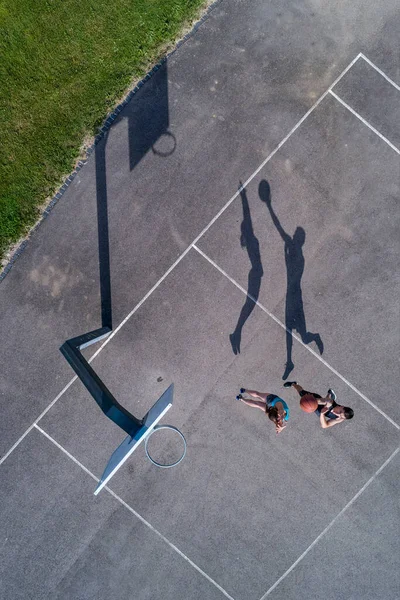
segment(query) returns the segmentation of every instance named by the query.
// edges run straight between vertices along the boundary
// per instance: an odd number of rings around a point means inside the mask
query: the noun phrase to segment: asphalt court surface
[[[291,0],[275,0],[266,5],[264,1],[225,0],[217,5],[199,29],[146,84],[123,111],[108,133],[104,160],[103,187],[107,197],[114,325],[120,323],[203,229],[234,191],[240,176],[245,180],[297,123],[361,49],[390,77],[399,82],[397,45],[399,18],[397,2],[392,0],[366,6],[364,0],[343,3],[329,8],[315,0],[308,0],[301,9]],[[75,178],[59,203],[29,241],[29,251],[23,253],[1,285],[1,324],[3,344],[0,348],[0,361],[3,366],[0,393],[10,401],[4,404],[4,428],[0,440],[0,454],[4,454],[69,382],[70,369],[54,350],[66,339],[98,327],[100,310],[98,260],[96,193],[99,186],[96,177],[97,156],[91,157]],[[150,152],[131,170],[131,127],[139,118],[159,124],[159,109],[168,104],[165,126],[176,138],[176,150],[165,159]]]
[[[271,192],[271,205],[284,230],[292,237],[298,225],[306,231],[304,249],[305,265],[302,283],[307,330],[320,333],[325,348],[323,357],[367,395],[378,399],[378,404],[398,421],[400,416],[396,393],[397,384],[393,376],[397,369],[398,320],[399,310],[397,302],[391,302],[393,284],[398,285],[398,274],[394,273],[393,265],[399,250],[398,242],[394,242],[399,226],[397,190],[399,177],[399,156],[329,94],[246,189],[254,232],[261,247],[262,279],[259,301],[285,323],[285,291],[286,275],[284,242],[272,221],[268,208],[259,195],[259,181],[268,181]],[[240,201],[232,204],[198,243],[199,248],[247,290],[249,258],[246,251],[237,249],[243,210]],[[361,314],[365,320],[360,321],[354,317]],[[379,363],[379,377],[376,377],[376,367]],[[342,339],[340,347],[333,340]]]
[[[188,454],[178,469],[156,470],[140,447],[117,474],[97,499],[91,496],[97,481],[110,455],[124,436],[101,413],[78,381],[72,384],[2,464],[5,485],[1,486],[1,523],[4,557],[0,571],[8,598],[122,598],[134,592],[136,598],[275,598],[396,598],[400,584],[398,572],[398,453],[397,351],[399,336],[398,277],[398,198],[399,184],[398,123],[399,90],[360,56],[333,90],[361,119],[329,92],[211,226],[95,358],[92,365],[121,403],[140,417],[172,381],[176,390],[174,404],[164,421],[180,427],[188,441]],[[298,226],[305,230],[304,265],[300,299],[309,332],[320,334],[324,346],[322,356],[314,342],[304,345],[295,339],[292,348],[293,371],[287,376],[322,394],[330,387],[356,412],[354,420],[324,432],[314,416],[301,413],[295,391],[281,389],[287,356],[286,319],[286,272],[284,243],[276,222],[291,237]],[[289,426],[277,437],[269,420],[233,399],[241,385],[282,394],[292,408]],[[259,300],[241,329],[240,353],[233,354],[230,338],[246,299],[251,259],[253,266],[251,288]],[[260,199],[259,185],[266,180],[271,188],[271,209]],[[383,59],[378,65],[392,78],[394,68]],[[244,220],[251,251],[241,246]],[[309,106],[274,143],[279,143],[304,114]],[[340,69],[315,99],[329,88]],[[262,163],[253,161],[251,172]]]
[[[107,492],[94,503],[92,496],[94,481],[51,442],[35,429],[26,440],[23,456],[16,451],[4,465],[5,470],[4,481],[13,482],[12,486],[2,486],[1,530],[8,544],[7,555],[13,566],[13,576],[7,575],[8,562],[3,560],[0,568],[4,598],[81,598],[88,597],[105,598],[114,597],[116,588],[121,597],[132,595],[132,581],[140,590],[141,598],[152,599],[157,591],[153,581],[148,576],[149,569],[158,573],[161,581],[167,580],[171,583],[159,590],[163,597],[173,599],[183,580],[188,594],[194,598],[215,597],[214,586],[191,567]]]

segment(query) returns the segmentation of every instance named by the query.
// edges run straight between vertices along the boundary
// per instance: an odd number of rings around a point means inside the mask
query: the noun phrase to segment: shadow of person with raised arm
[[[286,379],[294,368],[294,364],[292,360],[292,348],[293,342],[292,331],[296,330],[300,336],[304,344],[308,344],[314,341],[316,344],[321,355],[324,348],[320,335],[316,333],[307,332],[306,321],[304,311],[301,286],[301,280],[304,270],[305,261],[302,248],[305,242],[306,235],[303,227],[297,227],[292,237],[286,233],[281,224],[272,207],[270,187],[266,180],[262,180],[259,185],[259,195],[261,200],[265,203],[269,210],[273,222],[284,243],[284,250],[287,273],[287,287],[285,313],[287,356],[286,367],[282,379]]]
[[[263,273],[258,240],[254,233],[247,195],[244,188],[240,191],[243,213],[243,219],[241,225],[241,234],[240,241],[242,248],[246,248],[251,264],[251,268],[248,277],[248,287],[246,300],[241,310],[234,332],[229,336],[234,354],[240,353],[241,335],[243,326],[255,307],[255,303],[258,299]],[[240,185],[239,189],[243,187],[240,181]]]

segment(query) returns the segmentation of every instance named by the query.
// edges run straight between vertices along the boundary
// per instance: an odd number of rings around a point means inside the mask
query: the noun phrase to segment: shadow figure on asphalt
[[[301,284],[301,279],[304,271],[305,261],[303,253],[303,247],[306,237],[305,230],[301,227],[297,227],[292,237],[286,233],[281,224],[272,207],[270,186],[266,180],[262,180],[259,185],[259,195],[261,200],[266,204],[273,222],[284,243],[284,250],[287,274],[287,285],[285,315],[287,358],[285,371],[281,379],[285,380],[294,368],[294,364],[292,358],[292,350],[293,340],[292,333],[295,329],[300,336],[303,343],[308,344],[314,341],[316,344],[321,355],[324,348],[322,340],[318,333],[312,333],[307,331],[303,302]]]
[[[247,195],[245,189],[241,189],[240,195],[242,203],[243,217],[241,225],[241,233],[240,242],[242,248],[246,248],[249,258],[251,264],[251,268],[248,277],[248,286],[246,300],[241,310],[234,332],[229,336],[233,351],[235,355],[240,353],[240,349],[242,328],[252,312],[258,299],[263,273],[258,240],[254,233]],[[242,185],[240,182],[240,189]]]

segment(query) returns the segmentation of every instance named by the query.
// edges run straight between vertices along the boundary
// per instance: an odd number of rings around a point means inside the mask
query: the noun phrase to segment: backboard
[[[171,407],[173,402],[173,383],[169,387],[155,403],[142,420],[142,425],[133,436],[129,435],[125,439],[113,453],[105,469],[94,494],[97,495],[119,469],[136,449],[146,438]]]

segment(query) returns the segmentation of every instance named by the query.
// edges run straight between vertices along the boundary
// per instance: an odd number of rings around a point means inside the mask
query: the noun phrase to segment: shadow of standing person
[[[254,309],[255,304],[258,299],[263,273],[258,240],[254,233],[246,191],[243,188],[240,193],[242,203],[243,215],[243,220],[241,224],[241,236],[240,241],[242,248],[246,248],[251,264],[251,268],[248,277],[248,287],[246,300],[241,310],[234,332],[229,336],[234,354],[240,353],[241,335],[242,329],[246,321]],[[243,186],[239,181],[240,185],[239,189]]]
[[[293,237],[289,236],[282,227],[279,220],[272,207],[270,186],[266,180],[262,180],[259,185],[259,195],[261,200],[265,203],[269,210],[273,222],[284,243],[284,250],[287,273],[287,287],[285,313],[287,356],[286,367],[282,379],[286,379],[294,368],[294,364],[292,360],[292,348],[293,342],[292,331],[296,330],[300,336],[304,344],[308,344],[314,341],[316,344],[321,355],[324,348],[322,340],[318,333],[312,333],[307,331],[302,295],[301,284],[301,280],[304,270],[305,261],[302,248],[305,242],[306,235],[303,228],[297,227]]]

